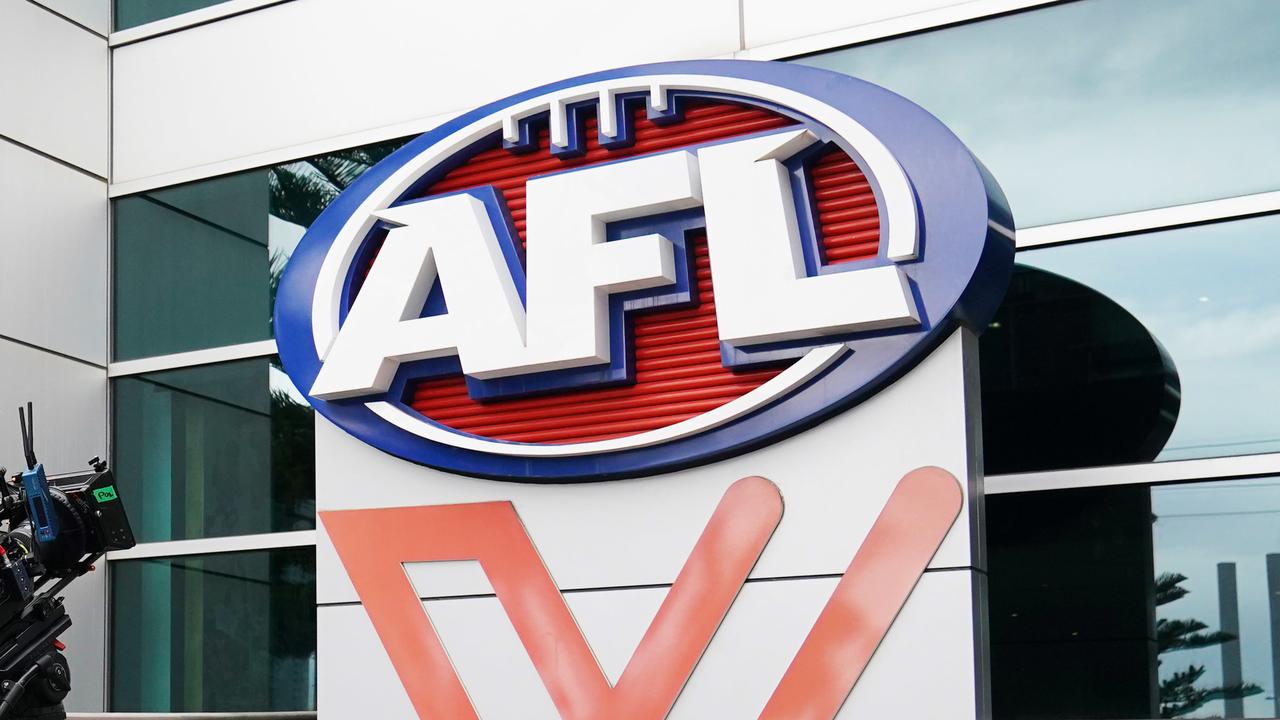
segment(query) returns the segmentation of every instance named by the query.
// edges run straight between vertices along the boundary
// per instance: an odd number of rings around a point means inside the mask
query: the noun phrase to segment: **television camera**
[[[97,456],[89,461],[90,472],[50,479],[34,453],[34,411],[30,402],[18,411],[26,470],[9,477],[5,468],[0,468],[0,576],[0,720],[62,720],[66,716],[61,702],[70,690],[70,673],[59,636],[72,625],[60,595],[73,580],[94,569],[94,564],[106,551],[133,548],[135,541],[112,472]]]

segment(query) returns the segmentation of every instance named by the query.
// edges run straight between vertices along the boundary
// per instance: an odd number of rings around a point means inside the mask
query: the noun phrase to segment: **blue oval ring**
[[[1012,217],[1002,191],[984,167],[940,121],[915,104],[879,86],[828,70],[774,62],[716,60],[647,64],[585,75],[535,88],[473,110],[415,138],[365,173],[327,207],[306,233],[290,259],[276,296],[274,325],[280,357],[297,388],[310,389],[321,366],[311,329],[312,299],[320,267],[337,234],[352,213],[397,169],[443,138],[477,120],[532,97],[589,83],[652,74],[699,74],[760,81],[808,95],[850,116],[877,137],[902,167],[916,195],[919,209],[919,258],[900,265],[909,280],[922,315],[919,327],[858,336],[847,343],[853,350],[821,374],[772,403],[738,419],[691,436],[657,445],[574,457],[520,457],[491,454],[430,441],[392,425],[360,403],[307,399],[322,415],[358,439],[398,457],[443,470],[480,477],[521,482],[575,482],[605,480],[666,472],[730,457],[794,435],[866,399],[911,369],[959,326],[984,329],[1004,295],[1013,262]]]

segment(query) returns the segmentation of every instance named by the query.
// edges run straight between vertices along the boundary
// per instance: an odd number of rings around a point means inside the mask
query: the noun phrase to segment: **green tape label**
[[[106,487],[97,489],[93,491],[93,495],[98,502],[105,502],[118,499],[118,496],[114,486],[108,486]]]

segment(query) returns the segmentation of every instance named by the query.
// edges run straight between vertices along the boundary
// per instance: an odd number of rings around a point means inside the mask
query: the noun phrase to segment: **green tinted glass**
[[[114,29],[118,31],[226,2],[228,0],[114,0]]]
[[[270,249],[266,172],[252,172],[122,199],[115,202],[114,354],[117,361],[270,339]]]
[[[348,185],[403,142],[396,140],[342,151],[277,166],[129,196],[115,201],[115,225],[113,351],[115,360],[126,360],[271,339],[271,318],[274,293],[288,259],[310,223]]]
[[[218,712],[306,710],[315,708],[316,657],[315,556],[312,546],[173,558],[117,561],[111,562],[111,710],[130,712]]]
[[[270,357],[117,378],[113,381],[114,455],[117,481],[125,498],[133,527],[139,542],[310,529],[314,527],[314,462],[313,411]]]

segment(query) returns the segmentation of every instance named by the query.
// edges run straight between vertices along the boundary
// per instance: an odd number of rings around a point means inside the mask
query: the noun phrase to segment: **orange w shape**
[[[608,682],[510,502],[323,512],[323,522],[419,716],[425,720],[479,719],[402,565],[408,562],[478,560],[561,716],[567,720],[659,720],[668,714],[782,517],[783,503],[777,487],[761,477],[748,477],[734,483],[726,492],[620,678],[614,687]],[[760,716],[762,720],[830,720],[840,708],[959,513],[963,496],[954,475],[930,466],[909,472],[898,484]]]

